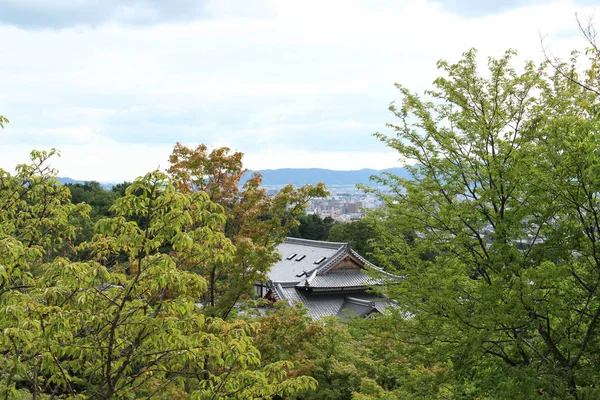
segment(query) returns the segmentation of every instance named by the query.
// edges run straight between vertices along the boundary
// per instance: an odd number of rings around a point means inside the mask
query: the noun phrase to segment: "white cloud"
[[[448,12],[432,1],[293,0],[264,0],[255,8],[240,0],[211,0],[204,9],[212,18],[141,26],[109,24],[54,30],[26,30],[0,24],[0,113],[10,118],[12,123],[0,135],[0,167],[11,168],[16,162],[15,156],[37,147],[58,147],[64,151],[60,161],[61,175],[87,179],[108,180],[129,179],[165,163],[175,141],[187,142],[228,143],[246,153],[249,168],[304,167],[330,166],[339,169],[391,166],[396,160],[369,135],[393,119],[386,106],[399,97],[392,84],[399,81],[415,92],[429,87],[438,74],[434,65],[439,58],[454,60],[471,47],[479,48],[482,61],[489,55],[499,57],[508,47],[519,50],[519,59],[543,60],[539,34],[548,34],[546,41],[554,55],[567,57],[570,50],[586,45],[577,31],[574,14],[590,15],[593,11],[566,0],[558,0],[479,17],[463,17]],[[140,11],[120,10],[119,15]]]
[[[356,170],[365,168],[378,169],[383,169],[403,166],[404,164],[399,161],[399,157],[397,153],[388,151],[384,152],[362,152],[358,151],[350,152],[318,151],[309,151],[286,148],[275,147],[265,149],[259,152],[246,154],[244,160],[248,168],[255,170],[282,168],[322,168],[336,170]]]

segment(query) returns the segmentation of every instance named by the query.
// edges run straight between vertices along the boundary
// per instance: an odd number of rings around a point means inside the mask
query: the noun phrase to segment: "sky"
[[[132,179],[157,168],[165,169],[174,144],[224,146],[243,152],[245,167],[255,170],[281,168],[379,169],[402,166],[399,156],[371,135],[376,132],[394,134],[385,124],[395,122],[388,105],[401,99],[394,84],[399,82],[414,92],[424,92],[440,73],[436,69],[436,60],[458,61],[463,52],[477,47],[483,65],[488,56],[499,57],[509,48],[518,50],[517,64],[543,60],[541,35],[551,54],[565,58],[572,50],[586,47],[575,18],[594,15],[595,0],[300,0],[0,0],[0,113],[11,121],[0,134],[0,167],[11,171],[17,164],[27,162],[31,149],[59,148],[61,157],[51,162],[60,175],[76,179],[115,182]]]

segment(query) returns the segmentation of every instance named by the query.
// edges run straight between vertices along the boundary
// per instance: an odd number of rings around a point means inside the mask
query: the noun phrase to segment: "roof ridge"
[[[335,264],[338,261],[346,254],[348,254],[351,249],[349,243],[342,247],[335,253],[317,270],[317,274],[320,275],[327,273]]]
[[[376,265],[372,263],[358,253],[353,249],[350,249],[350,253],[355,256],[361,261],[363,262],[365,267],[368,267],[377,271],[377,272],[382,274],[388,277],[396,279],[404,279],[404,277],[402,276],[396,275],[386,271],[383,268]]]
[[[274,284],[273,290],[277,300],[281,300],[285,298],[285,297],[283,293],[283,289],[281,285],[279,284],[275,285]]]
[[[361,299],[349,296],[344,296],[344,301],[351,303],[357,304],[358,305],[375,307],[375,301]]]
[[[309,277],[308,275],[306,279],[304,282],[304,286],[310,286],[311,282],[313,281],[317,274],[318,270],[319,269],[314,269]],[[300,284],[299,282],[299,284],[298,287]]]
[[[285,239],[285,243],[290,244],[304,245],[308,246],[325,248],[329,248],[336,249],[347,245],[347,243],[341,242],[331,242],[314,240],[297,238],[288,237]]]

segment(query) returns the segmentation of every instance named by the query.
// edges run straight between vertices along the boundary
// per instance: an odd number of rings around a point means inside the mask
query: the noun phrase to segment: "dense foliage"
[[[204,192],[210,200],[222,205],[225,219],[222,226],[225,236],[235,245],[236,250],[231,259],[202,260],[190,259],[182,266],[186,269],[204,276],[209,286],[203,299],[208,311],[213,315],[227,318],[240,299],[253,293],[253,283],[267,280],[266,274],[269,268],[280,256],[274,246],[284,241],[287,231],[298,224],[297,219],[305,210],[309,197],[324,197],[327,193],[323,184],[305,186],[298,188],[288,185],[281,189],[275,196],[269,197],[266,190],[260,187],[262,180],[260,174],[254,173],[240,188],[240,181],[247,171],[243,168],[242,161],[243,154],[239,152],[230,153],[230,149],[225,147],[209,151],[206,145],[200,145],[195,150],[177,143],[170,158],[171,165],[168,171],[172,178],[177,189],[183,193]]]
[[[78,243],[91,240],[94,232],[94,226],[100,219],[111,216],[110,209],[117,198],[122,196],[118,192],[105,190],[97,181],[87,181],[83,183],[72,183],[64,185],[69,189],[71,197],[72,204],[79,204],[84,203],[90,206],[90,211],[89,218],[86,216],[72,222],[78,227],[76,241]]]
[[[327,217],[323,218],[317,214],[311,214],[309,215],[301,215],[298,219],[299,225],[290,229],[286,235],[290,237],[314,240],[328,240],[328,236],[331,229],[336,224],[332,217]]]
[[[387,175],[379,180],[391,187],[393,195],[383,195],[388,205],[373,221],[378,233],[375,252],[381,265],[395,266],[406,279],[390,293],[410,318],[398,320],[397,337],[429,356],[428,363],[439,367],[441,381],[456,398],[599,398],[600,344],[599,328],[600,306],[600,189],[599,104],[597,94],[586,88],[599,86],[595,73],[578,74],[572,67],[567,75],[563,66],[558,70],[527,63],[521,73],[509,66],[513,51],[498,59],[489,59],[487,73],[479,74],[476,51],[469,51],[459,63],[439,62],[445,75],[437,79],[427,101],[399,85],[403,103],[390,106],[400,123],[390,125],[398,136],[377,136],[405,159],[415,160],[411,180]],[[592,58],[592,73],[599,61]]]
[[[202,277],[183,268],[191,261],[228,263],[235,257],[235,248],[223,231],[227,218],[221,206],[211,201],[205,192],[184,193],[177,191],[166,174],[154,172],[136,180],[110,209],[114,217],[98,220],[93,238],[74,246],[76,228],[71,221],[89,216],[90,206],[83,203],[72,205],[69,190],[58,182],[55,171],[46,166],[52,152],[32,152],[32,164],[18,166],[15,175],[0,170],[0,346],[3,362],[0,368],[0,394],[5,398],[51,398],[151,398],[155,396],[181,398],[230,398],[251,399],[285,395],[315,387],[313,378],[286,375],[294,367],[286,360],[262,362],[253,338],[258,327],[255,323],[236,321],[227,322],[206,315],[196,303],[207,289],[207,283]],[[82,253],[85,260],[75,262],[67,257],[67,250]]]
[[[340,223],[333,225],[330,230],[328,236],[328,240],[334,242],[349,242],[354,250],[365,257],[370,260],[372,259],[371,255],[373,248],[371,242],[375,235],[375,231],[373,225],[366,220],[359,220],[344,224]]]

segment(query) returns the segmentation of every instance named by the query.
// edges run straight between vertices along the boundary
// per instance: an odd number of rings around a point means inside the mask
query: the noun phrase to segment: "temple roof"
[[[281,254],[281,260],[274,265],[269,274],[269,285],[278,300],[299,301],[307,307],[309,315],[316,319],[326,316],[337,315],[345,319],[351,314],[363,316],[382,309],[391,303],[374,294],[367,291],[370,287],[383,285],[387,280],[400,278],[386,272],[369,262],[353,250],[349,243],[326,242],[292,238],[288,238],[285,242],[279,245],[278,249]]]
[[[307,279],[308,285],[302,283],[298,286],[308,286],[314,288],[326,288],[359,287],[365,287],[382,284],[382,280],[374,278],[357,269],[349,269],[345,270],[333,271],[323,275],[315,274],[314,277]]]
[[[292,238],[287,238],[285,242],[277,246],[282,258],[281,260],[272,266],[269,275],[270,280],[278,282],[300,282],[302,278],[328,263],[328,261],[340,254],[345,252],[347,243],[326,242]],[[322,260],[319,264],[315,263]]]
[[[275,291],[278,300],[287,300],[292,304],[295,302],[300,302],[306,307],[308,315],[317,320],[329,316],[339,316],[345,319],[354,314],[348,305],[347,297],[355,299],[363,300],[369,303],[373,303],[373,310],[370,308],[368,313],[364,314],[364,307],[361,307],[357,315],[362,316],[369,314],[375,310],[381,313],[388,306],[393,304],[389,301],[381,298],[381,296],[362,290],[355,291],[310,293],[294,287],[282,287],[280,284]]]
[[[341,318],[345,320],[349,320],[353,317],[363,318],[375,312],[381,312],[377,307],[377,302],[372,300],[368,300],[362,299],[355,297],[345,296],[344,301],[336,315]]]

